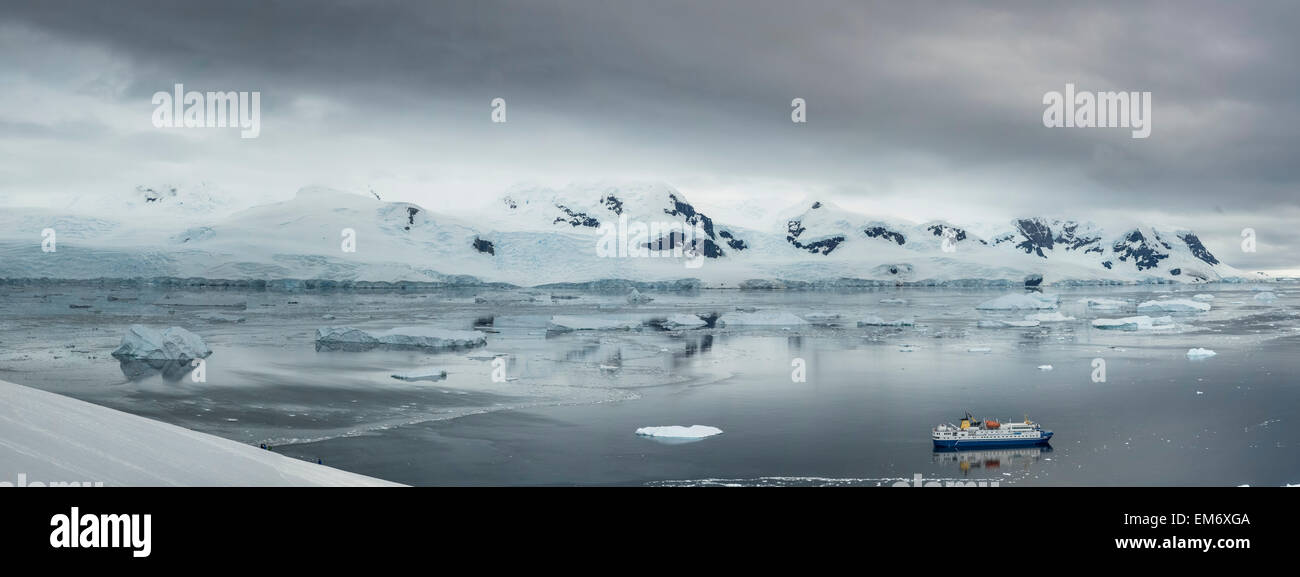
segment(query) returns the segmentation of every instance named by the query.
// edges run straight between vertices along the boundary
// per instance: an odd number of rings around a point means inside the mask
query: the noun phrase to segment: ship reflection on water
[[[1027,471],[1030,465],[1039,461],[1043,456],[1052,452],[1051,445],[998,449],[967,449],[935,448],[933,454],[933,462],[944,467],[955,466],[962,472],[963,476],[968,476],[972,470],[997,471],[1005,467],[1012,470],[1017,469]]]

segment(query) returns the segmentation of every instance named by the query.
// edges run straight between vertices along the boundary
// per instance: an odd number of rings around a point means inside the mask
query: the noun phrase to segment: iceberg
[[[1096,298],[1086,298],[1079,301],[1079,302],[1089,308],[1096,309],[1103,309],[1107,310],[1124,308],[1128,304],[1127,301],[1118,299]]]
[[[700,439],[720,434],[724,431],[720,429],[712,426],[693,425],[688,427],[680,426],[658,426],[644,427],[636,429],[635,434],[642,436],[655,437],[662,437],[684,439]]]
[[[1257,292],[1254,297],[1255,301],[1269,302],[1273,301],[1278,297],[1272,292],[1266,291]]]
[[[655,299],[647,295],[643,295],[634,287],[626,299],[628,303],[633,305],[647,303],[652,301]]]
[[[334,349],[363,349],[383,346],[405,348],[450,349],[482,346],[486,344],[486,339],[480,332],[442,329],[427,327],[398,327],[382,331],[368,331],[352,327],[326,327],[317,329],[316,344],[320,347]]]
[[[706,326],[708,322],[696,315],[690,314],[675,313],[671,315],[659,325],[668,330],[678,329],[689,329],[700,328]]]
[[[120,346],[110,354],[119,359],[157,361],[179,361],[184,364],[191,360],[205,358],[213,353],[200,336],[180,327],[171,327],[160,331],[143,325],[135,324],[130,327],[127,334],[123,336]]]
[[[871,316],[857,322],[857,327],[878,326],[914,326],[914,318],[902,318],[895,320],[889,321],[877,316]]]
[[[1169,300],[1156,300],[1146,301],[1138,305],[1137,312],[1207,312],[1212,308],[1209,303],[1186,299],[1171,299]]]
[[[1202,359],[1217,356],[1215,351],[1203,348],[1192,348],[1187,351],[1186,355],[1188,359]]]
[[[1004,295],[980,304],[975,308],[983,310],[1055,309],[1058,305],[1058,296],[1033,293],[1019,293]]]
[[[622,319],[587,316],[556,315],[551,317],[547,329],[550,332],[590,331],[611,330],[629,330],[641,326],[639,322]]]

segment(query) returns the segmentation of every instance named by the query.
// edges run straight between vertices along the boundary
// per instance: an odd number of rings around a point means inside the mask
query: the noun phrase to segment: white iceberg
[[[635,434],[642,436],[684,439],[700,439],[720,434],[724,431],[713,426],[693,425],[688,427],[682,426],[658,426],[644,427],[636,429]]]
[[[1276,295],[1272,292],[1266,291],[1262,291],[1264,292],[1259,292],[1254,296],[1254,300],[1266,302],[1270,302],[1276,299]]]
[[[633,288],[631,292],[626,299],[629,304],[641,304],[650,302],[654,300],[654,298],[640,293],[637,289]]]
[[[605,317],[587,316],[553,315],[548,324],[547,330],[551,332],[618,330],[629,330],[640,326],[639,321]]]
[[[438,349],[468,348],[485,345],[487,340],[481,333],[474,331],[451,330],[427,327],[398,327],[381,331],[368,331],[352,327],[324,327],[317,330],[316,343],[329,348],[341,348],[383,346]]]
[[[121,359],[132,359],[156,361],[176,361],[187,362],[191,360],[205,358],[213,353],[200,336],[180,327],[171,327],[160,331],[143,325],[136,324],[131,326],[123,337],[120,346],[110,354],[114,357]]]
[[[1051,365],[1041,365],[1036,368],[1041,371],[1052,371],[1054,367]]]
[[[1112,299],[1091,297],[1079,300],[1079,302],[1089,308],[1095,309],[1108,310],[1121,309],[1128,305],[1128,301],[1117,299]]]
[[[1186,299],[1171,299],[1169,300],[1153,300],[1140,303],[1137,308],[1138,312],[1207,312],[1212,308],[1209,303]]]
[[[967,352],[978,353],[988,353],[992,351],[992,347],[972,347],[967,349]]]
[[[1172,317],[1166,316],[1154,318],[1144,315],[1115,319],[1094,319],[1091,324],[1094,328],[1116,330],[1145,330],[1175,327]]]
[[[897,298],[886,298],[884,299],[880,299],[879,302],[881,304],[888,304],[905,305],[908,303],[907,299]]]
[[[1049,295],[1038,293],[1017,293],[1004,295],[980,304],[976,308],[982,310],[992,310],[1051,309],[1057,308],[1059,297],[1055,295]]]
[[[1192,348],[1187,351],[1186,356],[1190,359],[1202,359],[1217,356],[1215,351],[1203,348]]]
[[[696,315],[690,314],[674,313],[661,323],[662,327],[668,329],[690,329],[703,327],[708,324],[705,320]]]
[[[791,313],[783,311],[757,311],[755,312],[737,312],[724,314],[717,322],[717,326],[740,326],[744,325],[765,326],[793,326],[809,324],[805,320]]]

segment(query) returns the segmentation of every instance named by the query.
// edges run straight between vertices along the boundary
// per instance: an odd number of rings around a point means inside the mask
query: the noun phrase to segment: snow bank
[[[980,304],[976,308],[982,310],[1009,310],[1032,309],[1055,309],[1058,305],[1058,296],[1035,293],[1019,293],[1004,295]]]
[[[721,434],[723,430],[711,426],[693,425],[688,427],[680,426],[655,426],[638,428],[634,433],[641,436],[674,438],[689,439],[700,439],[715,435]]]
[[[1217,353],[1215,351],[1203,348],[1192,348],[1187,351],[1186,356],[1190,359],[1201,359],[1216,356]]]
[[[213,353],[200,336],[180,327],[171,327],[160,331],[143,325],[136,324],[131,326],[122,339],[120,346],[110,354],[115,358],[155,361],[180,361],[185,364],[194,359],[206,358]]]
[[[755,312],[737,312],[724,314],[717,322],[717,326],[740,326],[745,325],[768,326],[792,326],[809,324],[805,320],[791,313],[783,311],[757,311]]]
[[[1172,299],[1170,300],[1153,300],[1140,303],[1137,308],[1138,312],[1207,312],[1212,308],[1209,303],[1186,299]]]
[[[640,326],[640,322],[622,319],[602,317],[557,315],[552,316],[548,324],[548,331],[554,332],[614,330],[629,330]]]
[[[1144,315],[1115,319],[1094,319],[1091,324],[1094,328],[1118,330],[1146,330],[1164,328],[1172,328],[1174,325],[1172,317],[1168,316],[1153,318],[1149,316]]]
[[[487,340],[482,334],[475,331],[462,331],[423,327],[399,327],[383,331],[368,331],[351,327],[325,327],[317,330],[316,343],[331,348],[342,348],[383,346],[440,349],[467,348],[485,345]]]
[[[30,482],[90,482],[113,486],[348,486],[396,484],[292,458],[238,442],[178,427],[40,390],[0,381],[0,463],[4,463],[6,476],[20,470]],[[0,482],[14,482],[15,478],[0,478]]]

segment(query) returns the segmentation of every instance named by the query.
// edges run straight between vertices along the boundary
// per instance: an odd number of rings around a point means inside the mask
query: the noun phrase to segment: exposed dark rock
[[[900,246],[905,244],[905,236],[901,233],[890,230],[882,226],[876,226],[865,229],[864,232],[869,238],[882,238],[896,242]]]
[[[1188,247],[1197,258],[1211,265],[1216,265],[1221,262],[1213,256],[1194,233],[1185,233],[1179,237]]]
[[[1053,236],[1050,227],[1040,217],[1031,219],[1021,219],[1015,222],[1020,233],[1025,239],[1016,246],[1029,254],[1035,254],[1046,259],[1043,249],[1051,250],[1054,246]]]
[[[1157,267],[1160,260],[1166,259],[1169,255],[1158,251],[1139,230],[1134,229],[1113,245],[1112,249],[1121,262],[1126,262],[1132,258],[1139,271]],[[1156,243],[1165,244],[1160,239],[1156,238]]]
[[[495,254],[493,242],[485,240],[476,237],[473,243],[474,248],[481,253],[486,253],[491,255]]]
[[[578,227],[580,226],[592,228],[598,228],[600,224],[599,220],[584,213],[574,211],[560,204],[556,204],[557,208],[566,214],[570,218],[557,217],[553,222],[553,224],[565,222],[569,223],[573,227]]]

